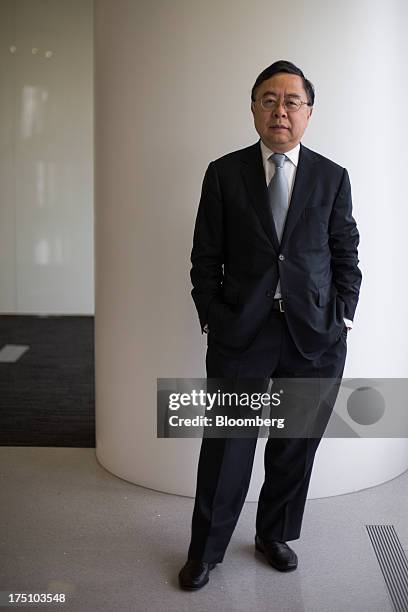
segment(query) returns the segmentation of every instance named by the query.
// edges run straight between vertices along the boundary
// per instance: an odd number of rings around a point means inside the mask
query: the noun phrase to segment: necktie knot
[[[286,155],[284,154],[279,153],[275,153],[271,155],[269,159],[271,159],[273,162],[276,168],[283,168],[284,162],[286,158]]]

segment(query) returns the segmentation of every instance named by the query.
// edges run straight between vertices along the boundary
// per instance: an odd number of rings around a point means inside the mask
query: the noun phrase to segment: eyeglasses
[[[283,106],[287,112],[297,112],[303,105],[312,106],[309,102],[302,101],[299,99],[289,97],[283,100]],[[264,110],[269,111],[273,110],[278,103],[280,103],[280,99],[279,99],[274,96],[268,95],[260,98],[260,102],[261,106]]]

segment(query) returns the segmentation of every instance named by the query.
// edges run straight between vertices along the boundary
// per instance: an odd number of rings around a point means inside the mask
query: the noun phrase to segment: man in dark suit
[[[353,216],[350,183],[346,169],[304,146],[300,142],[313,110],[314,87],[300,69],[290,62],[279,60],[258,75],[252,90],[251,108],[260,142],[210,162],[205,175],[194,234],[191,277],[193,285],[192,292],[203,332],[208,333],[207,374],[209,379],[222,377],[230,379],[296,377],[333,381],[341,380],[347,351],[347,333],[351,327],[358,300],[361,281],[357,251],[359,236]],[[257,439],[253,437],[203,438],[198,468],[197,486],[188,559],[178,576],[182,589],[196,590],[208,583],[210,570],[222,561],[247,494]],[[269,437],[265,449],[265,477],[257,507],[255,546],[273,567],[281,571],[296,570],[298,557],[285,541],[298,539],[314,458],[321,437]],[[339,387],[334,382],[326,394],[326,406],[331,413]]]

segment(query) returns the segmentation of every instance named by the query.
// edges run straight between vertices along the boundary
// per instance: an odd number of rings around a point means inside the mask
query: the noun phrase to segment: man
[[[361,281],[357,251],[359,236],[353,216],[350,183],[346,169],[302,145],[301,140],[313,111],[314,87],[292,62],[280,60],[268,67],[258,76],[252,90],[251,108],[260,142],[224,156],[209,164],[204,180],[194,234],[191,277],[193,285],[192,292],[203,332],[208,332],[207,377],[235,379],[276,377],[339,380],[343,372],[347,347],[347,332],[351,327],[358,300]],[[257,439],[203,437],[198,468],[197,486],[188,559],[178,576],[181,589],[198,590],[208,582],[210,572],[223,558],[247,494]],[[297,555],[285,542],[299,538],[303,513],[315,454],[320,437],[293,438],[269,437],[265,449],[265,477],[257,508],[255,547],[273,567],[281,571],[297,569]],[[337,390],[334,382],[328,395],[329,411],[333,408]]]

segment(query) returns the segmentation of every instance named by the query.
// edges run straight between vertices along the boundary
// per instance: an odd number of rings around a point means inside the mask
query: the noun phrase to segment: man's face
[[[288,111],[283,105],[284,100],[299,100],[304,102],[308,101],[301,77],[297,75],[282,73],[278,73],[260,84],[255,94],[256,101],[251,103],[251,108],[254,118],[255,128],[264,144],[275,152],[284,153],[294,148],[300,141],[308,124],[312,112],[312,108],[303,103],[298,111]],[[269,110],[265,110],[261,105],[261,98],[268,99],[276,98],[278,102]]]

